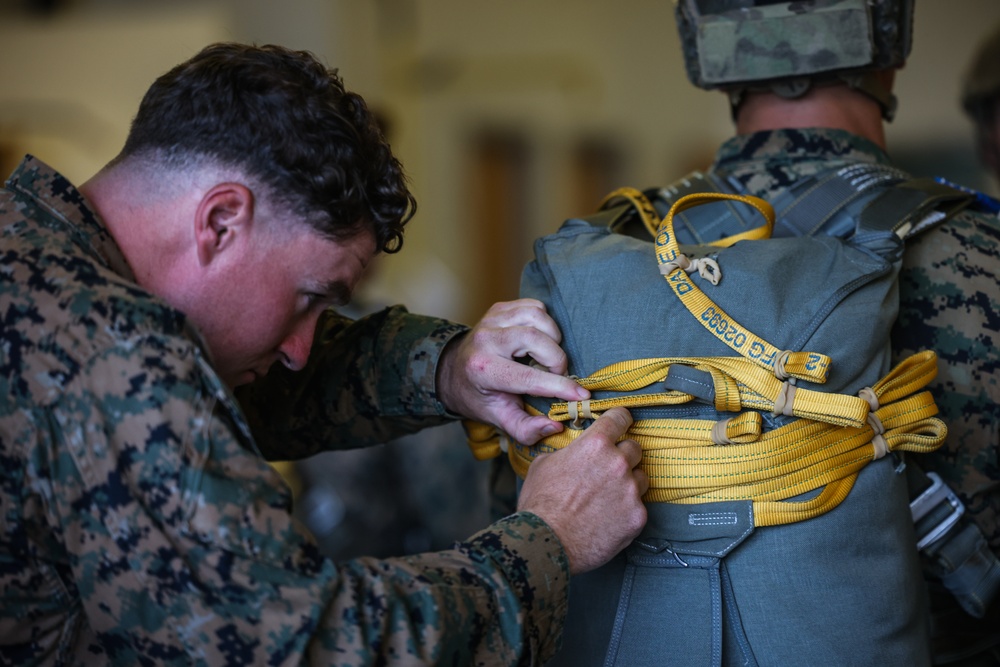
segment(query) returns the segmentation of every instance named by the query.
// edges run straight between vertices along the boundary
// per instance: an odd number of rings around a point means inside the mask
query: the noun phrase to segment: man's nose
[[[281,356],[282,363],[291,370],[295,371],[300,370],[304,367],[308,359],[314,337],[317,320],[317,316],[309,317],[298,323],[280,345],[278,350]]]

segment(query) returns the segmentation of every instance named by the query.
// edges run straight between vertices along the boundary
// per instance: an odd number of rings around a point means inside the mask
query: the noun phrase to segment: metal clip
[[[930,472],[926,475],[933,483],[910,503],[911,514],[915,524],[937,507],[943,502],[947,502],[951,508],[949,514],[918,540],[917,548],[921,551],[944,535],[950,528],[956,524],[965,511],[964,505],[954,492],[943,481],[938,474]]]

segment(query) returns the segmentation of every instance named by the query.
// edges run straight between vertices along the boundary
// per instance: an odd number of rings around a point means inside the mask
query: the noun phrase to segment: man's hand
[[[446,347],[440,360],[437,373],[437,388],[443,404],[450,410],[468,418],[496,426],[522,444],[533,444],[541,438],[562,431],[562,425],[543,416],[529,416],[525,411],[520,395],[525,394],[571,400],[589,399],[589,392],[564,375],[567,369],[567,359],[559,344],[561,335],[555,322],[548,316],[542,303],[532,299],[520,300],[495,304],[472,330]],[[547,371],[514,361],[529,356]]]
[[[569,557],[571,573],[576,574],[601,566],[625,547],[640,532],[646,521],[646,510],[639,497],[648,490],[648,476],[637,466],[641,457],[641,447],[633,440],[617,441],[633,422],[629,412],[623,408],[614,408],[605,413],[582,435],[565,448],[552,454],[542,454],[532,463],[519,496],[518,510],[531,512],[542,518],[556,533]]]

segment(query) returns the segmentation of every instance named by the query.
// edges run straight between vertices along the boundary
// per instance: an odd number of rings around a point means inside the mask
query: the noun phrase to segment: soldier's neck
[[[787,99],[770,92],[749,93],[740,105],[736,122],[736,132],[741,135],[768,130],[808,128],[827,128],[844,130],[868,139],[882,148],[886,149],[884,125],[878,104],[867,96],[851,89],[845,85],[816,86],[801,98]]]
[[[160,296],[165,296],[163,284],[180,251],[177,231],[180,225],[171,206],[152,194],[153,187],[126,167],[107,167],[78,187],[101,217],[132,270],[139,285]]]

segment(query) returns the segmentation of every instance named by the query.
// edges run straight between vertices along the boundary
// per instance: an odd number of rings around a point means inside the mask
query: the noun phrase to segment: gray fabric
[[[569,612],[561,650],[549,665],[555,667],[673,665],[688,667],[715,665],[927,665],[926,602],[909,582],[920,575],[915,552],[899,550],[898,545],[914,539],[906,508],[906,484],[889,457],[865,467],[848,499],[832,512],[810,521],[754,530],[748,502],[695,505],[649,504],[650,520],[642,535],[622,554],[599,570],[571,579]],[[690,517],[718,515],[720,524],[691,525]]]
[[[693,505],[650,504],[648,527],[632,545],[604,568],[573,579],[563,648],[551,665],[764,665],[929,664],[925,601],[911,582],[921,577],[916,551],[899,547],[915,543],[905,483],[894,456],[866,466],[848,498],[831,513],[804,522],[755,530],[750,502]],[[897,311],[896,274],[903,244],[891,231],[857,234],[847,241],[825,235],[738,243],[730,248],[712,250],[724,277],[715,287],[695,275],[690,278],[736,321],[779,348],[828,354],[834,362],[826,385],[801,382],[801,386],[850,394],[873,384],[889,370],[889,331]],[[734,355],[682,305],[658,271],[652,244],[581,220],[569,220],[558,232],[535,243],[535,260],[524,270],[521,293],[544,302],[562,329],[572,375],[584,376],[617,361],[649,357]],[[713,406],[697,401],[679,407],[633,410],[634,417],[721,418]],[[767,429],[789,421],[764,414]],[[548,403],[532,398],[537,408],[548,409]],[[706,219],[726,218],[708,211]]]

